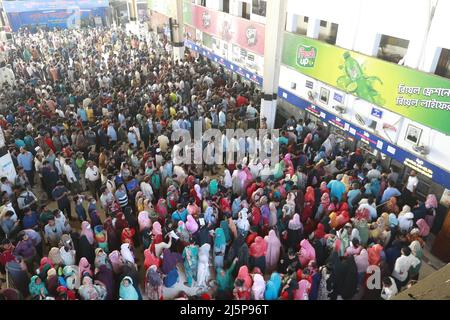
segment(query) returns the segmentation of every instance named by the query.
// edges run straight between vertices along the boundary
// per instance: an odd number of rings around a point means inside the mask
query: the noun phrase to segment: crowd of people
[[[419,202],[415,192],[419,181],[414,171],[402,182],[395,171],[385,171],[377,161],[367,160],[359,148],[354,152],[343,147],[325,127],[305,119],[288,118],[278,140],[281,158],[276,164],[253,156],[249,149],[259,143],[241,138],[233,144],[224,137],[222,145],[248,155],[241,162],[222,165],[174,164],[172,133],[179,129],[193,130],[193,121],[201,121],[204,129],[266,127],[264,119],[257,121],[261,96],[256,87],[229,78],[223,69],[188,53],[182,61],[173,61],[169,46],[151,36],[136,36],[119,29],[92,28],[83,30],[23,31],[16,34],[3,67],[11,71],[1,90],[0,124],[17,173],[14,181],[1,177],[0,223],[1,227],[0,266],[2,275],[7,272],[12,287],[1,291],[1,299],[112,300],[163,300],[167,288],[198,288],[193,295],[181,289],[175,299],[296,300],[389,299],[418,279],[426,237],[430,231],[437,206],[436,196],[431,195]],[[373,285],[370,278],[378,266],[379,285]]]

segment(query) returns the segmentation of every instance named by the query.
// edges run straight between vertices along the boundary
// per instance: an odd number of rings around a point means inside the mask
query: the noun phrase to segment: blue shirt
[[[179,221],[181,221],[186,222],[188,213],[187,209],[186,208],[181,212],[180,213],[177,209],[176,211],[172,213],[172,218],[173,222],[177,225]]]
[[[21,152],[17,158],[19,166],[22,166],[25,171],[32,171],[33,169],[33,156],[31,152],[25,152],[24,154],[22,153]]]
[[[327,186],[330,190],[330,197],[333,198],[333,197],[337,198],[340,203],[342,196],[345,192],[346,188],[344,184],[340,181],[336,180],[333,180],[329,182]]]
[[[25,215],[23,218],[23,229],[30,229],[38,225],[38,215],[33,211],[31,215]]]
[[[386,188],[383,194],[381,201],[381,203],[383,203],[387,202],[390,198],[400,196],[401,194],[401,193],[397,188],[393,187],[389,187],[387,188]]]
[[[117,141],[117,134],[115,128],[112,126],[108,126],[107,130],[107,134],[110,138],[113,141]]]
[[[88,120],[86,111],[82,108],[79,108],[77,111],[77,115],[80,116],[80,117],[83,122],[87,122]]]

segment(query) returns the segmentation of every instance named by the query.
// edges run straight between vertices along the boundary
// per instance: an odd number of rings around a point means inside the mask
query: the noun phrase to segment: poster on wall
[[[0,158],[0,176],[3,177],[3,176],[7,177],[9,181],[14,182],[14,181],[16,177],[16,172],[15,167],[13,161],[9,152],[1,157]]]
[[[450,79],[437,76],[401,66],[375,58],[334,46],[327,43],[286,32],[284,36],[284,41],[282,57],[282,63],[301,73],[328,84],[368,102],[385,108],[391,111],[447,134],[450,134]]]
[[[415,145],[418,145],[420,141],[422,133],[422,129],[419,128],[411,124],[409,124],[407,128],[407,130],[405,140]]]
[[[262,56],[264,55],[265,35],[265,26],[262,24],[242,18],[233,16],[226,13],[220,12],[206,8],[202,6],[195,5],[185,1],[184,4],[184,22],[204,32],[222,39],[222,40],[236,44],[241,47]]]
[[[449,189],[445,189],[443,194],[440,200],[440,204],[448,208],[450,207],[450,191]]]

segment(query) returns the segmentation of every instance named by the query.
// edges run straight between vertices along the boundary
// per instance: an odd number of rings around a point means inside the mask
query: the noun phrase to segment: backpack
[[[20,198],[24,199],[24,207],[28,207],[35,202],[35,199],[29,191],[28,191],[26,195],[24,196],[20,196]]]

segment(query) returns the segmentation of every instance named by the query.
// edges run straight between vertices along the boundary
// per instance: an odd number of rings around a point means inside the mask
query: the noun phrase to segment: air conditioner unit
[[[413,150],[416,152],[421,154],[422,155],[428,155],[430,152],[429,148],[426,146],[423,145],[419,146],[413,146]]]
[[[337,106],[333,106],[333,110],[334,108],[340,115],[341,113],[341,115],[346,113],[347,111],[346,107],[341,105],[335,105]]]

